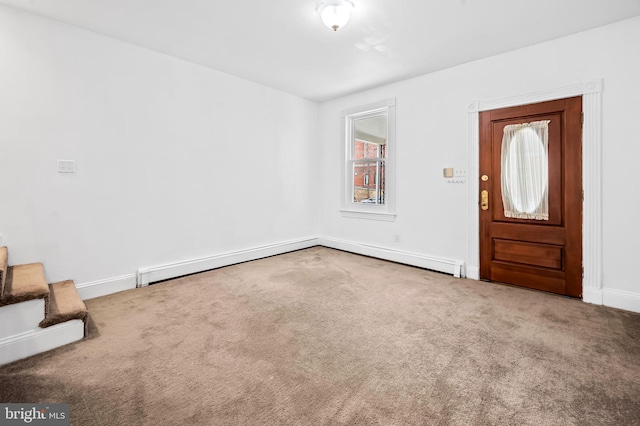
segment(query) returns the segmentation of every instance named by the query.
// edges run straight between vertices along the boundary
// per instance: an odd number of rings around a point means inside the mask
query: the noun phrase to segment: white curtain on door
[[[501,174],[502,197],[505,217],[524,219],[549,220],[548,199],[548,128],[549,120],[518,124],[505,126],[502,141]]]

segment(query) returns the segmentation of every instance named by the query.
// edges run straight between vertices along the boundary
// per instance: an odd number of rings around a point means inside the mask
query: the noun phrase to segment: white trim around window
[[[341,112],[341,140],[343,147],[342,187],[341,196],[342,201],[340,211],[343,217],[388,221],[395,221],[396,215],[396,140],[395,136],[396,130],[396,123],[395,98],[390,98],[375,103],[347,109]],[[387,119],[386,157],[384,161],[385,173],[384,204],[376,204],[356,203],[353,199],[353,162],[352,155],[354,135],[354,120],[376,115],[380,113],[386,113]]]

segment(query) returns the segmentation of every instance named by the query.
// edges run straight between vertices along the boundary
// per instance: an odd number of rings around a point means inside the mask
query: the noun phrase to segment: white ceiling
[[[310,0],[0,0],[0,4],[5,4],[177,57],[319,102],[388,83],[427,73],[610,23],[640,14],[640,0],[353,0],[355,8],[351,23],[335,33],[324,26],[315,11],[318,1]]]

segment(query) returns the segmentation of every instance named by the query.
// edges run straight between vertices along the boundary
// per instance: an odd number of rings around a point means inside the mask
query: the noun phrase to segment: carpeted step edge
[[[4,293],[4,289],[6,277],[7,268],[8,264],[8,250],[6,246],[2,246],[0,249],[0,301]]]
[[[49,295],[49,288],[47,284],[42,263],[33,263],[10,266],[7,267],[3,294],[0,300],[0,305],[5,305],[23,302],[34,299],[42,298],[46,299]],[[45,301],[45,310],[47,305]]]
[[[71,320],[77,319],[82,320],[86,323],[88,311],[76,288],[74,281],[70,280],[66,280],[47,285],[49,288],[49,306],[44,319],[39,326],[44,328]]]

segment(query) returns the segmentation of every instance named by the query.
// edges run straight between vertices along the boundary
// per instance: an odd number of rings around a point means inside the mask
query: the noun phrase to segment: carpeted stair
[[[88,313],[85,305],[78,293],[74,283],[71,279],[59,282],[48,285],[49,293],[48,302],[48,308],[44,319],[40,324],[41,327],[47,327],[74,319],[77,319],[85,321]]]
[[[8,258],[8,252],[7,248],[3,246],[4,247],[0,247],[0,296],[2,296],[4,289],[6,277],[7,264]]]
[[[0,331],[5,331],[4,335],[0,335],[0,349],[11,350],[10,342],[25,340],[24,336],[35,340],[23,351],[17,351],[15,355],[5,353],[0,359],[0,365],[3,361],[18,359],[22,352],[31,354],[69,343],[69,337],[63,337],[57,341],[52,336],[56,333],[51,333],[46,343],[41,344],[37,343],[38,333],[38,327],[43,329],[74,320],[81,320],[84,326],[81,338],[86,335],[86,321],[88,312],[84,303],[80,297],[72,280],[68,280],[47,284],[42,263],[34,263],[8,266],[8,252],[7,247],[0,247],[0,317],[2,321],[18,322],[23,321],[24,325],[13,327],[6,325]],[[37,299],[42,299],[39,305],[33,305]],[[39,306],[36,310],[36,315],[33,314],[34,306]]]
[[[40,263],[32,263],[22,265],[10,266],[6,268],[6,275],[3,292],[0,298],[0,304],[5,305],[23,302],[32,299],[47,298],[49,294],[49,289],[46,282],[44,272],[44,266]]]

